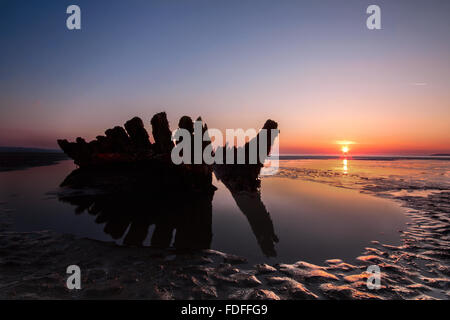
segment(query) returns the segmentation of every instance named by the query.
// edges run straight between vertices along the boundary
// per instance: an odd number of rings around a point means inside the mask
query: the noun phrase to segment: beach
[[[98,230],[99,225],[73,214],[74,208],[57,200],[55,193],[61,181],[73,168],[68,160],[55,165],[10,172],[39,181],[47,176],[47,183],[37,196],[31,188],[16,187],[32,202],[49,204],[32,210],[23,207],[20,193],[4,192],[8,185],[2,185],[0,248],[2,255],[0,262],[0,297],[6,299],[88,299],[92,298],[111,299],[405,299],[449,299],[450,199],[449,162],[440,160],[388,160],[376,161],[344,159],[293,159],[280,161],[280,170],[276,175],[262,178],[261,198],[273,226],[267,231],[267,221],[258,224],[240,204],[239,199],[227,198],[227,189],[219,187],[212,204],[212,236],[211,247],[200,250],[181,250],[174,248],[157,248],[146,243],[142,246],[128,245]],[[378,219],[370,217],[373,227],[378,233],[369,235],[370,240],[357,235],[352,244],[339,243],[339,247],[349,247],[341,253],[349,256],[345,258],[328,252],[326,241],[322,245],[323,254],[307,258],[305,249],[315,244],[295,243],[284,223],[292,212],[299,212],[300,222],[310,227],[317,223],[322,207],[317,207],[316,202],[329,202],[336,206],[332,199],[338,192],[350,192],[349,196],[362,195],[360,207],[347,201],[339,204],[350,211],[369,210],[371,201],[381,201],[380,211],[390,212],[386,225],[398,224],[398,239],[390,229],[382,229],[377,223]],[[291,201],[274,193],[284,185],[293,190],[290,180],[299,188],[299,194],[310,195],[302,200],[308,211],[290,211],[300,204],[283,208],[281,204]],[[82,290],[68,290],[66,286],[66,267],[73,264],[79,265],[82,271]],[[366,280],[370,275],[366,272],[368,265],[378,265],[381,270],[381,289],[375,290],[367,288]],[[272,244],[279,258],[268,257],[260,240],[262,235],[273,232],[279,239]],[[220,238],[249,236],[240,246],[251,248],[246,251],[236,250],[236,245],[222,248]],[[25,223],[29,212],[46,217],[37,224]],[[289,252],[286,243],[296,245],[299,253],[297,259]],[[317,229],[312,241],[318,242],[329,228],[325,230]],[[53,223],[58,216],[74,227],[66,230],[61,223]],[[230,233],[226,219],[235,221],[235,234]],[[321,218],[332,221],[332,211]],[[398,213],[406,220],[392,220]],[[236,211],[236,215],[226,215],[222,211]],[[76,225],[78,221],[83,227],[84,236]],[[59,174],[49,175],[50,170],[58,169]],[[358,227],[366,226],[366,220],[360,220]],[[337,221],[345,221],[346,216],[341,215]],[[308,218],[307,212],[314,213]],[[43,212],[43,208],[53,213]]]

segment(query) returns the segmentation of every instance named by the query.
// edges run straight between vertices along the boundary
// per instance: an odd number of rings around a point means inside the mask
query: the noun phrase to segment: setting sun
[[[349,147],[347,146],[342,146],[341,151],[344,153],[348,153],[349,149]]]

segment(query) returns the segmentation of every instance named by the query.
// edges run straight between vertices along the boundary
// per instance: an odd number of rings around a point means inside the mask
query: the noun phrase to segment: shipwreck
[[[151,120],[153,143],[142,120],[136,117],[126,122],[124,127],[116,126],[90,142],[80,137],[74,142],[58,140],[59,147],[80,167],[70,173],[61,184],[61,189],[58,195],[60,201],[73,205],[77,214],[85,211],[96,216],[96,222],[105,224],[104,232],[108,234],[114,239],[124,238],[124,244],[141,246],[146,238],[151,225],[155,225],[151,240],[151,246],[164,247],[172,245],[178,249],[209,249],[212,237],[212,201],[216,188],[212,183],[213,173],[230,191],[239,208],[247,218],[258,242],[265,255],[276,256],[274,243],[278,241],[270,215],[261,200],[259,173],[264,164],[263,158],[258,163],[224,164],[173,164],[171,157],[171,153],[176,144],[173,140],[166,113],[162,112],[154,115]],[[236,157],[240,150],[248,154],[251,143],[257,143],[261,141],[258,136],[239,147],[225,145],[219,148],[228,149]],[[188,130],[192,135],[194,123],[190,117],[182,116],[177,127]],[[266,151],[267,158],[276,135],[270,134],[264,137],[269,147]],[[278,125],[275,121],[267,120],[262,129],[277,129]],[[207,125],[202,123],[202,134],[207,130]],[[211,142],[203,142],[202,148],[207,148]],[[171,238],[176,230],[174,240]]]

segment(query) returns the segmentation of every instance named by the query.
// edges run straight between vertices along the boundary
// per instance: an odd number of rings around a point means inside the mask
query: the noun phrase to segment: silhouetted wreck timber
[[[232,152],[236,164],[224,164],[208,165],[204,163],[200,164],[187,164],[175,165],[171,159],[171,152],[174,146],[172,135],[165,111],[154,115],[151,120],[152,132],[154,143],[150,142],[148,134],[141,119],[136,117],[126,122],[124,128],[119,126],[106,130],[104,136],[97,136],[95,140],[87,142],[79,136],[74,143],[66,140],[58,140],[59,147],[83,170],[136,170],[149,173],[154,172],[153,179],[161,178],[163,182],[157,181],[161,183],[181,184],[184,186],[203,189],[212,186],[212,174],[213,170],[218,178],[232,191],[254,191],[259,188],[260,182],[258,177],[265,160],[269,155],[274,141],[278,134],[278,130],[271,132],[279,126],[274,120],[266,120],[263,128],[267,133],[265,145],[266,149],[262,159],[258,157],[256,163],[250,163],[250,143],[256,142],[258,156],[260,148],[260,134],[242,147],[221,147],[225,163],[227,153]],[[194,137],[194,124],[191,118],[184,115],[179,121],[179,128],[186,129]],[[241,149],[245,152],[245,164],[237,164],[238,153]],[[210,145],[212,141],[203,141],[203,150]],[[202,133],[207,132],[207,126],[202,124]],[[200,116],[197,121],[203,122]],[[193,163],[194,152],[191,152]]]
[[[58,140],[59,147],[81,168],[84,174],[102,171],[106,173],[111,170],[121,170],[132,176],[134,171],[144,175],[148,175],[148,178],[159,184],[177,185],[198,189],[207,189],[212,188],[212,166],[204,164],[190,164],[174,165],[171,160],[171,152],[174,145],[165,111],[154,115],[151,120],[154,143],[150,142],[148,134],[141,119],[136,117],[126,122],[123,128],[119,126],[106,130],[104,136],[97,136],[95,140],[88,143],[81,137],[77,138],[75,142],[69,142],[65,140]],[[185,115],[182,119],[183,126],[193,127],[192,119]],[[69,175],[69,179],[74,178]]]
[[[265,161],[270,154],[273,144],[279,133],[277,122],[269,119],[265,123],[263,127],[266,131],[267,135],[266,136],[265,146],[266,150],[262,149],[262,151],[265,151],[263,155],[259,156],[261,147],[260,142],[260,138],[261,132],[254,138],[241,147],[230,147],[227,145],[222,147],[223,161],[224,164],[214,164],[213,169],[216,177],[224,183],[230,191],[235,192],[245,191],[254,192],[260,187],[259,175]],[[255,143],[258,157],[256,163],[250,163],[250,147],[253,144]],[[234,158],[234,164],[225,164],[226,157],[227,153],[232,153]],[[241,151],[245,152],[245,160],[244,164],[238,164],[238,153]]]
[[[267,130],[267,148],[265,156],[255,164],[249,164],[250,141],[242,147],[246,155],[246,163],[242,164],[209,165],[203,164],[186,164],[176,165],[172,163],[170,154],[174,145],[171,138],[172,134],[165,113],[158,113],[151,120],[154,143],[150,142],[148,134],[141,119],[136,117],[126,122],[124,128],[116,127],[106,130],[105,134],[88,143],[82,137],[71,143],[66,140],[58,140],[60,147],[81,167],[69,174],[61,184],[61,191],[58,195],[59,200],[74,205],[76,214],[86,211],[96,217],[96,223],[105,223],[105,232],[115,240],[124,236],[124,244],[133,245],[141,245],[147,236],[150,225],[156,225],[150,241],[152,246],[167,247],[172,243],[173,230],[177,230],[173,244],[178,249],[204,249],[210,247],[212,236],[212,199],[216,189],[212,184],[212,173],[214,169],[216,175],[231,192],[239,208],[247,218],[261,248],[266,256],[276,256],[274,244],[278,241],[270,215],[261,200],[259,173],[278,133],[272,134],[271,129],[277,129],[277,123],[271,120],[267,120],[263,128]],[[195,136],[194,123],[190,117],[184,115],[179,121],[179,128],[186,129],[191,135],[191,142]],[[226,150],[232,151],[236,161],[239,148],[224,146],[222,151],[226,156]],[[210,141],[203,141],[203,150],[210,145]],[[202,136],[207,130],[207,126],[202,124]],[[259,141],[259,135],[254,140]]]
[[[149,150],[151,146],[148,133],[144,127],[143,121],[139,117],[135,117],[125,123],[125,128],[130,138],[130,140],[135,150]]]
[[[151,143],[147,132],[141,119],[137,117],[130,120],[125,123],[125,129],[118,126],[106,130],[104,135],[97,136],[96,139],[87,143],[83,138],[78,137],[75,142],[69,142],[66,140],[57,140],[58,144],[65,153],[74,160],[75,164],[83,168],[88,167],[96,167],[106,165],[113,163],[133,163],[141,161],[147,161],[155,158],[157,154],[163,155],[169,153],[171,149],[161,153],[161,147],[162,141],[167,141],[171,142],[171,134],[165,112],[153,116],[152,123],[154,123],[153,133],[155,138],[155,144]],[[154,121],[155,118],[159,120]]]
[[[165,111],[154,115],[151,120],[152,130],[152,134],[155,141],[153,148],[154,152],[158,154],[170,154],[174,145],[172,141],[172,133],[169,126]]]

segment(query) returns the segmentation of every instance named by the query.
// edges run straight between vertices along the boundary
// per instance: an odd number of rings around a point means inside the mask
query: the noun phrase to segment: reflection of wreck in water
[[[264,163],[264,159],[258,159],[259,161],[255,164],[245,163],[247,164],[236,164],[231,165],[227,164],[214,165],[214,172],[218,180],[222,181],[225,186],[229,189],[238,207],[247,218],[261,248],[265,255],[271,257],[276,256],[276,252],[273,243],[278,242],[278,238],[275,234],[272,220],[261,199],[259,174]],[[270,155],[270,149],[274,142],[276,136],[272,134],[272,129],[277,129],[277,123],[271,120],[267,120],[263,128],[267,130],[267,147],[266,156]],[[242,147],[245,151],[245,158],[248,163],[249,157],[249,149],[252,142],[251,140]],[[258,135],[253,142],[257,144],[258,155],[259,153],[259,144],[260,140]],[[236,162],[238,150],[234,147],[235,164]],[[224,150],[223,155],[227,154]]]
[[[256,164],[217,165],[213,166],[205,164],[187,165],[174,165],[170,159],[170,153],[173,147],[170,131],[165,113],[159,113],[152,118],[153,136],[156,142],[151,144],[141,119],[135,118],[125,123],[125,129],[118,127],[106,130],[106,136],[100,136],[88,143],[79,137],[74,144],[64,140],[57,141],[62,149],[81,167],[68,175],[61,185],[60,200],[74,205],[76,213],[86,212],[96,216],[96,222],[105,224],[104,232],[108,234],[114,239],[122,238],[125,245],[143,246],[151,226],[155,225],[149,245],[160,247],[174,247],[178,249],[210,249],[212,238],[212,200],[216,189],[212,184],[212,171],[217,177],[229,189],[239,208],[247,218],[262,250],[266,256],[276,256],[274,242],[278,242],[270,216],[261,200],[259,174],[265,159]],[[191,126],[192,120],[188,117],[183,117],[179,122],[179,127]],[[277,129],[277,124],[269,119],[265,124],[264,129]],[[276,137],[269,134],[267,155]],[[248,152],[248,143],[243,147]]]
[[[105,223],[104,232],[108,234],[114,239],[123,238],[124,245],[143,245],[151,225],[155,226],[150,242],[151,246],[166,247],[173,246],[177,248],[205,249],[210,247],[212,236],[212,201],[214,189],[198,191],[183,190],[179,188],[153,182],[164,180],[164,172],[146,172],[144,168],[129,169],[125,170],[101,170],[89,171],[78,169],[72,172],[61,185],[63,190],[59,195],[60,200],[74,205],[77,213],[85,211],[96,216],[96,223]],[[176,230],[174,242],[172,240],[174,230]]]

